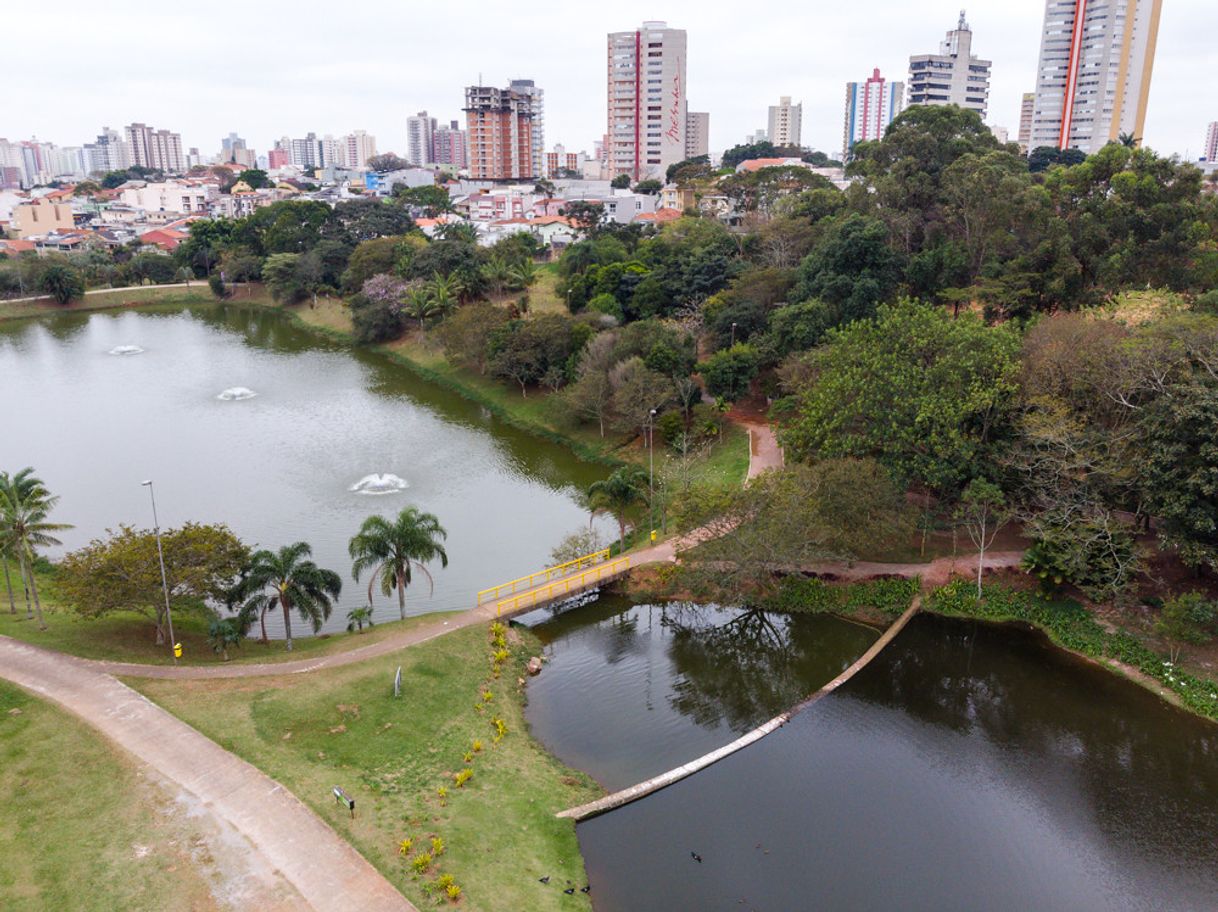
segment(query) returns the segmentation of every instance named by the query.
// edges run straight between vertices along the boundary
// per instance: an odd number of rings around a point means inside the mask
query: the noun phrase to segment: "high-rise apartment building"
[[[377,155],[376,138],[363,130],[356,130],[352,133],[341,137],[339,141],[340,164],[345,168],[354,169],[366,169],[368,159]]]
[[[221,162],[235,164],[245,168],[252,168],[256,166],[256,153],[248,147],[246,141],[235,133],[231,133],[223,139],[220,157]],[[187,158],[188,167],[190,157],[188,153]]]
[[[846,92],[843,143],[843,162],[850,158],[852,150],[856,143],[881,139],[890,122],[904,109],[904,85],[901,81],[889,82],[876,67],[871,75],[865,82],[849,82],[846,86]]]
[[[957,27],[948,32],[937,54],[911,56],[910,62],[908,106],[956,105],[977,112],[984,121],[987,113],[992,62],[972,55],[972,33],[962,11]]]
[[[467,145],[468,167],[471,179],[500,180],[532,179],[541,176],[536,169],[539,158],[533,150],[532,99],[530,94],[487,86],[466,87]]]
[[[662,178],[668,166],[685,159],[687,122],[686,67],[687,34],[684,30],[670,29],[664,21],[647,21],[638,30],[609,33],[607,46],[608,128],[608,165],[611,175],[628,174],[634,181],[644,177]]]
[[[1030,147],[1075,148],[1090,154],[1124,134],[1142,139],[1162,4],[1162,0],[1092,0],[1047,0],[1038,69]]]
[[[557,144],[553,150],[545,154],[545,167],[544,176],[549,179],[562,178],[568,178],[574,176],[582,176],[586,155],[581,152],[568,152],[563,145]]]
[[[1218,121],[1209,123],[1206,133],[1202,157],[1205,161],[1210,162],[1218,161]]]
[[[107,126],[94,142],[84,145],[87,169],[91,173],[126,169],[131,165],[130,150],[120,134]]]
[[[432,155],[434,134],[437,124],[436,118],[429,116],[425,110],[407,118],[407,160],[412,164],[420,167],[433,163]]]
[[[534,159],[534,173],[541,176],[544,172],[545,137],[544,90],[536,86],[534,80],[528,79],[512,79],[509,85],[510,90],[529,97],[532,114],[532,147]]]
[[[802,104],[792,104],[790,96],[782,96],[778,105],[770,106],[768,110],[768,139],[774,146],[788,146],[799,147],[801,143]]]
[[[686,118],[685,141],[685,158],[689,159],[709,155],[709,112],[687,112]]]
[[[164,129],[157,130],[142,123],[133,123],[124,128],[124,135],[129,151],[131,165],[155,169],[172,173],[181,173],[185,171],[185,161],[180,135]]]
[[[436,128],[433,135],[432,154],[432,161],[436,164],[450,166],[460,171],[467,167],[467,139],[466,132],[460,128],[459,122],[455,120],[448,125],[442,125]]]
[[[1019,126],[1018,141],[1022,151],[1027,154],[1030,150],[1033,117],[1035,98],[1035,93],[1026,93],[1022,96]]]

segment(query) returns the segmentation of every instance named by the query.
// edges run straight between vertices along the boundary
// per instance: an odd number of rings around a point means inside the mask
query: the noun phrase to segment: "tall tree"
[[[0,473],[0,533],[7,549],[16,552],[21,572],[32,596],[39,629],[47,629],[42,613],[35,572],[37,549],[62,544],[52,533],[73,528],[69,525],[49,522],[48,518],[59,498],[50,494],[42,481],[33,474],[33,467],[26,467],[11,476],[7,473]]]
[[[382,593],[386,596],[397,590],[401,620],[405,618],[405,589],[412,581],[412,568],[416,568],[425,575],[434,589],[434,580],[424,564],[439,558],[442,567],[447,567],[448,559],[442,541],[448,536],[435,515],[407,506],[392,521],[380,516],[369,516],[349,543],[349,553],[353,560],[352,573],[357,582],[364,571],[372,570],[369,582],[369,600],[374,585],[379,577]]]
[[[624,552],[626,527],[632,512],[635,508],[647,502],[648,478],[646,473],[639,467],[624,467],[616,470],[607,478],[593,483],[588,490],[588,500],[592,516],[608,513],[613,516],[619,526],[619,546]]]
[[[287,649],[292,650],[291,613],[295,609],[302,619],[309,622],[315,634],[332,611],[333,603],[339,596],[342,586],[341,578],[332,571],[318,567],[310,560],[311,548],[307,542],[298,542],[280,548],[277,552],[262,550],[255,553],[251,559],[248,572],[248,583],[251,592],[259,593],[251,600],[263,612],[277,606],[282,608]]]

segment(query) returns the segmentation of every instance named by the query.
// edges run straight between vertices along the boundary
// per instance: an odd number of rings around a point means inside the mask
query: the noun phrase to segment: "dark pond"
[[[788,912],[792,910],[982,912],[1218,909],[1218,727],[1170,707],[1139,687],[1058,651],[1033,632],[920,615],[875,661],[843,688],[761,742],[647,799],[578,826],[596,907],[601,912],[668,910]],[[611,670],[559,697],[601,713],[606,727],[639,717],[641,710],[605,709],[587,698],[613,677]],[[569,740],[549,731],[555,750],[570,757],[586,739],[578,732]],[[704,699],[728,713],[737,693],[709,690]],[[643,752],[648,743],[625,728],[614,733]]]
[[[605,470],[577,460],[568,449],[513,430],[468,401],[418,380],[409,370],[382,356],[320,341],[277,312],[230,307],[69,315],[0,325],[0,386],[6,419],[0,437],[0,465],[11,471],[32,464],[61,500],[54,517],[77,527],[62,538],[74,548],[122,523],[152,527],[145,478],[154,478],[162,526],[191,521],[226,522],[248,542],[271,548],[302,539],[313,544],[315,561],[345,577],[343,596],[327,629],[342,629],[347,610],[366,602],[366,588],[350,580],[347,542],[366,516],[414,505],[436,514],[448,531],[449,569],[434,568],[435,596],[420,576],[408,594],[408,613],[470,607],[477,590],[548,565],[550,549],[567,533],[588,525],[577,496]],[[376,593],[379,620],[397,617],[397,606]]]
[[[583,770],[614,791],[680,765],[721,746],[779,714],[839,674],[871,645],[878,633],[870,628],[829,616],[781,616],[737,609],[678,604],[637,606],[620,597],[606,597],[551,618],[545,610],[522,617],[542,639],[548,661],[542,674],[529,681],[527,717],[532,733],[568,764]]]

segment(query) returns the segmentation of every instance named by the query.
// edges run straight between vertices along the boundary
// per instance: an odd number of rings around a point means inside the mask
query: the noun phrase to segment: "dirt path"
[[[382,875],[296,797],[254,767],[230,753],[89,662],[0,638],[0,676],[59,704],[157,772],[164,785],[183,806],[215,821],[218,855],[240,860],[228,883],[216,887],[238,909],[331,911],[351,908],[367,912],[418,912]]]
[[[765,471],[783,468],[785,464],[784,453],[778,442],[776,434],[771,424],[741,422],[748,432],[750,445],[750,458],[747,478],[751,480]]]

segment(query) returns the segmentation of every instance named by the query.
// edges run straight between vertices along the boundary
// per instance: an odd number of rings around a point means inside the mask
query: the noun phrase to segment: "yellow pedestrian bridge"
[[[610,549],[605,549],[480,591],[477,596],[478,605],[494,605],[498,616],[509,616],[586,591],[625,574],[630,569],[631,561],[629,555],[610,560]]]

